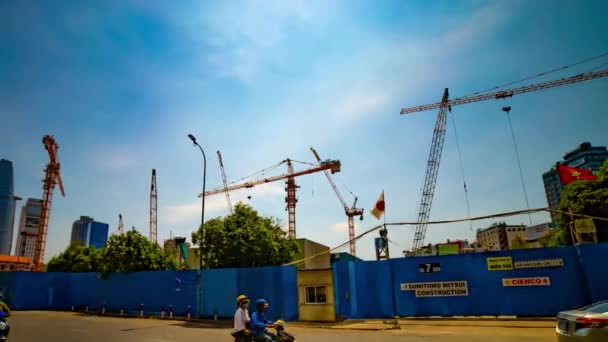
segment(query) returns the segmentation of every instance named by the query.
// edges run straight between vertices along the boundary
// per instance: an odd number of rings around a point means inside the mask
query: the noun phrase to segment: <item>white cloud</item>
[[[390,101],[390,97],[385,93],[369,91],[371,92],[362,92],[362,94],[352,93],[354,94],[349,94],[343,98],[337,104],[334,110],[336,117],[343,120],[355,120],[374,113],[383,110]]]
[[[201,211],[201,199],[196,199],[191,202],[184,204],[166,206],[159,211],[160,218],[160,222],[165,225],[177,225],[186,223],[200,217]],[[251,200],[283,197],[285,193],[281,183],[271,183],[260,185],[246,191],[235,191],[230,194],[232,204],[240,202],[248,203]],[[207,218],[215,215],[227,213],[227,201],[223,193],[222,193],[205,198],[205,214]]]
[[[268,0],[264,1],[243,1],[221,2],[216,7],[208,2],[194,2],[194,6],[181,10],[176,10],[160,14],[168,17],[169,21],[181,30],[186,38],[192,42],[195,51],[199,51],[197,58],[203,67],[210,67],[217,74],[222,77],[234,78],[245,83],[250,83],[262,68],[269,66],[284,66],[285,59],[280,47],[285,40],[290,27],[299,27],[314,28],[323,24],[332,13],[333,4],[327,1],[316,0],[312,1],[296,0],[291,1]]]
[[[135,164],[136,160],[135,154],[129,147],[123,146],[110,146],[108,147],[103,147],[96,152],[91,154],[95,160],[93,161],[105,169],[111,171],[122,171],[129,168]]]
[[[335,223],[331,226],[331,230],[334,232],[341,233],[348,232],[348,224],[344,222],[338,222],[340,223]]]

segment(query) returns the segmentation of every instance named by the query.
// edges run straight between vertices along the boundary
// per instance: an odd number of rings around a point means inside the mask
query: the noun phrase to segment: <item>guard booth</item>
[[[336,320],[334,291],[333,274],[332,269],[328,268],[326,269],[298,270],[297,272],[299,315],[299,320],[305,321],[332,322]]]
[[[330,251],[329,247],[307,239],[297,239],[300,246],[301,253],[300,257],[306,260],[297,267],[298,303],[298,308],[299,320],[304,321],[318,321],[328,322],[335,321],[335,307],[334,292],[333,273],[330,267]]]

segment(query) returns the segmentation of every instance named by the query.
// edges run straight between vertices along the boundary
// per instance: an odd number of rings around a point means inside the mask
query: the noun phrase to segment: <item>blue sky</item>
[[[54,196],[46,257],[61,251],[68,243],[72,222],[84,214],[117,228],[118,213],[122,213],[127,227],[135,226],[147,235],[151,168],[158,169],[159,239],[167,238],[170,233],[189,236],[199,219],[202,159],[185,135],[195,133],[208,156],[208,188],[222,184],[215,151],[222,150],[228,178],[235,180],[286,159],[314,161],[308,147],[314,146],[324,158],[340,159],[343,171],[334,177],[345,194],[352,189],[368,212],[382,190],[386,191],[387,221],[415,221],[436,112],[399,116],[400,108],[439,101],[445,86],[456,97],[603,53],[608,50],[608,23],[602,15],[608,10],[606,1],[239,1],[178,1],[130,1],[1,1],[0,7],[0,157],[14,161],[17,194],[22,197],[41,197],[42,170],[49,159],[40,141],[43,134],[53,134],[59,143],[66,197]],[[491,101],[453,108],[452,114],[456,121],[473,216],[525,208],[511,138],[502,106],[510,105],[531,207],[546,206],[541,174],[583,140],[606,146],[608,80],[600,80],[522,95],[506,101]],[[297,234],[331,246],[347,241],[346,218],[323,174],[298,178]],[[431,219],[463,218],[467,216],[453,125],[450,120]],[[282,182],[232,194],[233,199],[247,201],[264,214],[276,216],[287,225]],[[468,223],[429,227],[427,241],[474,237]],[[391,228],[393,255],[412,244],[412,228]],[[225,198],[221,195],[208,198],[207,218],[226,214]],[[542,78],[538,82],[589,70],[608,60],[604,59]],[[374,258],[372,236],[358,241],[358,254],[365,258]],[[369,214],[357,227],[358,233],[378,223]],[[549,220],[547,214],[534,215],[535,224]],[[527,217],[511,217],[509,223],[527,222]],[[474,228],[489,224],[477,221]]]

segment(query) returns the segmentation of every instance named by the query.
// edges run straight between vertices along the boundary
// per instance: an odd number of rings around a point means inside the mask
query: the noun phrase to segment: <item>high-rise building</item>
[[[42,200],[36,199],[28,198],[25,205],[22,208],[17,239],[17,243],[15,251],[15,255],[30,258],[34,258],[35,250],[35,246],[37,239],[40,221],[40,217],[42,205]]]
[[[602,146],[593,146],[588,142],[584,142],[575,149],[565,154],[562,161],[560,161],[552,168],[543,174],[543,180],[548,206],[551,208],[558,208],[561,198],[561,193],[564,187],[561,182],[556,166],[560,164],[572,167],[576,167],[590,169],[595,173],[599,170],[601,166],[608,157],[608,150]],[[551,217],[554,222],[557,214],[551,213]]]
[[[13,234],[15,208],[16,206],[16,201],[21,199],[14,195],[14,179],[13,166],[11,161],[3,159],[0,159],[0,254],[8,255],[11,253]]]
[[[74,244],[78,244],[84,246],[93,246],[97,248],[103,248],[107,241],[109,228],[108,224],[95,221],[93,218],[85,216],[81,216],[80,219],[75,221],[72,226],[71,243]]]

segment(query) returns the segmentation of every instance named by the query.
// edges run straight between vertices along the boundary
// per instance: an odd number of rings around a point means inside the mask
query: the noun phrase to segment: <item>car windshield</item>
[[[584,307],[584,311],[594,313],[608,313],[608,302],[600,302],[602,303],[598,303],[585,308]]]

